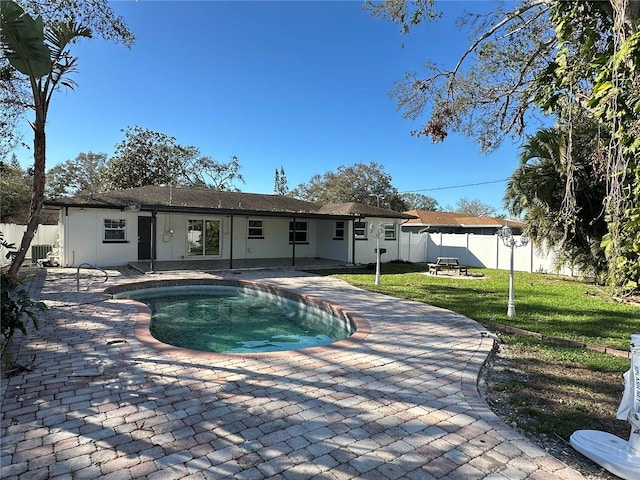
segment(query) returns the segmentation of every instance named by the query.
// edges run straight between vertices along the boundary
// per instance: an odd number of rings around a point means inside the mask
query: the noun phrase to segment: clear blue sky
[[[336,170],[339,166],[375,162],[382,164],[398,191],[422,193],[434,197],[442,207],[455,204],[460,197],[476,198],[501,210],[505,182],[451,189],[439,188],[507,179],[517,164],[517,147],[508,145],[487,157],[468,138],[451,136],[441,145],[409,134],[419,124],[402,118],[388,92],[406,71],[419,70],[426,59],[453,65],[467,44],[466,34],[454,28],[454,20],[470,4],[456,1],[440,2],[445,17],[436,23],[422,25],[409,35],[402,35],[398,25],[370,16],[359,1],[309,2],[121,1],[111,3],[116,12],[124,17],[137,40],[131,49],[96,38],[82,41],[71,49],[79,58],[76,90],[56,92],[51,105],[48,123],[47,168],[88,151],[103,152],[111,156],[126,127],[137,125],[174,136],[179,144],[197,146],[203,154],[224,162],[237,154],[246,183],[236,185],[244,192],[273,193],[275,168],[284,167],[290,189],[310,179],[312,175]],[[28,152],[17,152],[23,165],[32,163]],[[490,2],[475,1],[476,8],[489,8]]]

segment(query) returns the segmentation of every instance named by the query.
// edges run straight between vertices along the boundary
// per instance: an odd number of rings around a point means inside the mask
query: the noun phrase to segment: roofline
[[[131,205],[131,206],[95,204],[69,204],[52,201],[47,203],[46,207],[69,208],[90,208],[110,210],[173,213],[184,213],[215,214],[229,216],[233,215],[296,218],[310,218],[331,219],[348,220],[364,218],[361,214],[337,214],[305,212],[267,211],[239,209],[222,209],[203,207],[168,206],[156,205]]]

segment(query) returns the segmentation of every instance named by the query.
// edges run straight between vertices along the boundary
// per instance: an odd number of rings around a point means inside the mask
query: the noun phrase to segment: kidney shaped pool
[[[150,334],[158,340],[177,347],[206,352],[229,353],[268,352],[300,349],[330,344],[348,337],[354,333],[355,327],[348,315],[328,304],[311,300],[289,291],[241,281],[223,281],[190,283],[174,281],[157,281],[110,288],[109,292],[116,298],[132,299],[148,305],[151,311]]]

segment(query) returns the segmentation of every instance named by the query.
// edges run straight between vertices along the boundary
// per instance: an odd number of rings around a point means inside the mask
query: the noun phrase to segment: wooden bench
[[[436,263],[428,263],[428,273],[433,273],[437,275],[439,271],[456,271],[458,275],[464,273],[466,276],[468,272],[467,266],[461,265],[459,263],[459,259],[454,257],[438,257]]]

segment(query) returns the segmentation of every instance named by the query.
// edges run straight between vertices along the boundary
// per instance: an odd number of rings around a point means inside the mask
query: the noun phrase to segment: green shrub
[[[23,334],[27,333],[26,328],[28,319],[30,319],[37,330],[38,326],[37,311],[42,311],[47,308],[44,303],[34,301],[30,298],[29,294],[24,285],[23,280],[16,278],[10,278],[3,270],[0,275],[0,305],[1,309],[0,326],[0,354],[7,364],[11,364],[11,359],[6,352],[6,348],[10,343],[16,330],[20,330]],[[6,242],[0,231],[0,244],[9,250],[13,249],[14,245]],[[9,251],[5,256],[10,259],[14,252]]]

